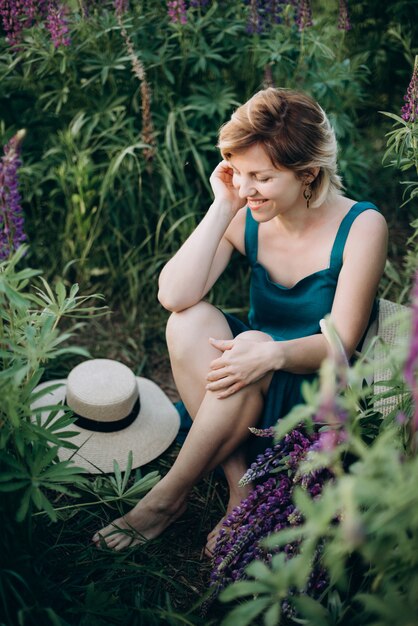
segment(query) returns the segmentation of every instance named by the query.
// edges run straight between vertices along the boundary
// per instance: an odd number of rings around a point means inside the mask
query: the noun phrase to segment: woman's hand
[[[212,346],[224,352],[221,356],[211,362],[209,372],[206,378],[207,382],[206,389],[218,393],[217,398],[225,398],[235,393],[244,387],[262,378],[270,369],[268,363],[268,352],[270,342],[261,342],[238,338],[228,340],[208,339]]]
[[[224,160],[215,168],[210,178],[210,183],[214,192],[215,200],[216,201],[228,203],[234,215],[246,204],[246,199],[239,196],[238,189],[233,186],[233,171],[228,162]]]

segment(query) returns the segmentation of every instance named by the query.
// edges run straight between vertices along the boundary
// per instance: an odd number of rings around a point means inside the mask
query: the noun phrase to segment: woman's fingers
[[[221,339],[209,338],[209,343],[215,347],[223,352],[223,351],[231,349],[234,345],[235,341],[234,339],[222,340]]]
[[[226,374],[223,376],[209,379],[207,376],[207,380],[206,389],[213,391],[229,385],[237,381],[232,378],[232,377]]]
[[[241,382],[237,382],[232,385],[223,391],[220,392],[217,396],[218,399],[222,399],[228,397],[232,395],[241,389],[245,386],[245,383]]]

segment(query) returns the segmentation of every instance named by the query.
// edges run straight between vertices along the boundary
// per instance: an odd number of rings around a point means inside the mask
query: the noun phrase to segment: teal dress
[[[250,330],[259,330],[268,334],[276,341],[289,340],[321,333],[319,321],[331,312],[340,271],[342,267],[344,247],[352,224],[358,215],[369,209],[378,210],[376,206],[368,202],[359,202],[353,205],[340,224],[332,249],[328,268],[315,272],[303,278],[292,287],[288,288],[272,281],[267,271],[258,261],[258,223],[253,219],[250,209],[247,209],[245,232],[245,251],[251,267],[250,298],[250,309],[247,324],[229,314],[224,314],[234,337],[243,332]],[[301,388],[304,381],[312,381],[317,374],[297,374],[282,370],[276,370],[273,375],[266,398],[262,415],[257,426],[261,428],[267,428],[276,424],[277,420],[283,417],[297,404],[302,402]],[[265,438],[251,437],[249,444],[249,462],[272,442]],[[376,306],[373,306],[370,322],[376,314]]]

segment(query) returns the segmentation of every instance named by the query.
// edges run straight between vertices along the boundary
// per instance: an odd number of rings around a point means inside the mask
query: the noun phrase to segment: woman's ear
[[[319,167],[314,167],[307,170],[306,170],[303,177],[303,181],[307,184],[311,184],[317,177],[319,173],[320,169]]]

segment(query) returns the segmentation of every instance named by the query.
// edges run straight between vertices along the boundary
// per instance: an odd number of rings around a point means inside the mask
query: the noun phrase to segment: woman
[[[374,205],[356,202],[341,195],[341,183],[336,171],[336,140],[323,109],[308,96],[290,90],[269,88],[261,91],[240,107],[220,130],[219,147],[224,160],[215,168],[210,180],[215,198],[205,217],[160,274],[159,300],[172,314],[167,325],[167,341],[175,381],[181,397],[194,423],[171,470],[127,515],[116,520],[92,538],[98,544],[102,537],[109,547],[118,550],[140,540],[156,537],[185,510],[188,494],[199,479],[216,466],[222,465],[230,489],[227,514],[250,492],[251,486],[239,487],[238,482],[248,466],[248,444],[252,455],[258,451],[248,439],[250,426],[271,426],[301,400],[300,388],[303,381],[314,377],[326,354],[326,342],[320,331],[319,320],[330,313],[348,356],[352,355],[362,338],[374,313],[375,294],[385,263],[387,243],[387,224]],[[252,269],[249,326],[204,301],[206,295],[227,266],[234,249],[247,256]],[[209,534],[206,553],[212,552],[221,523]]]

